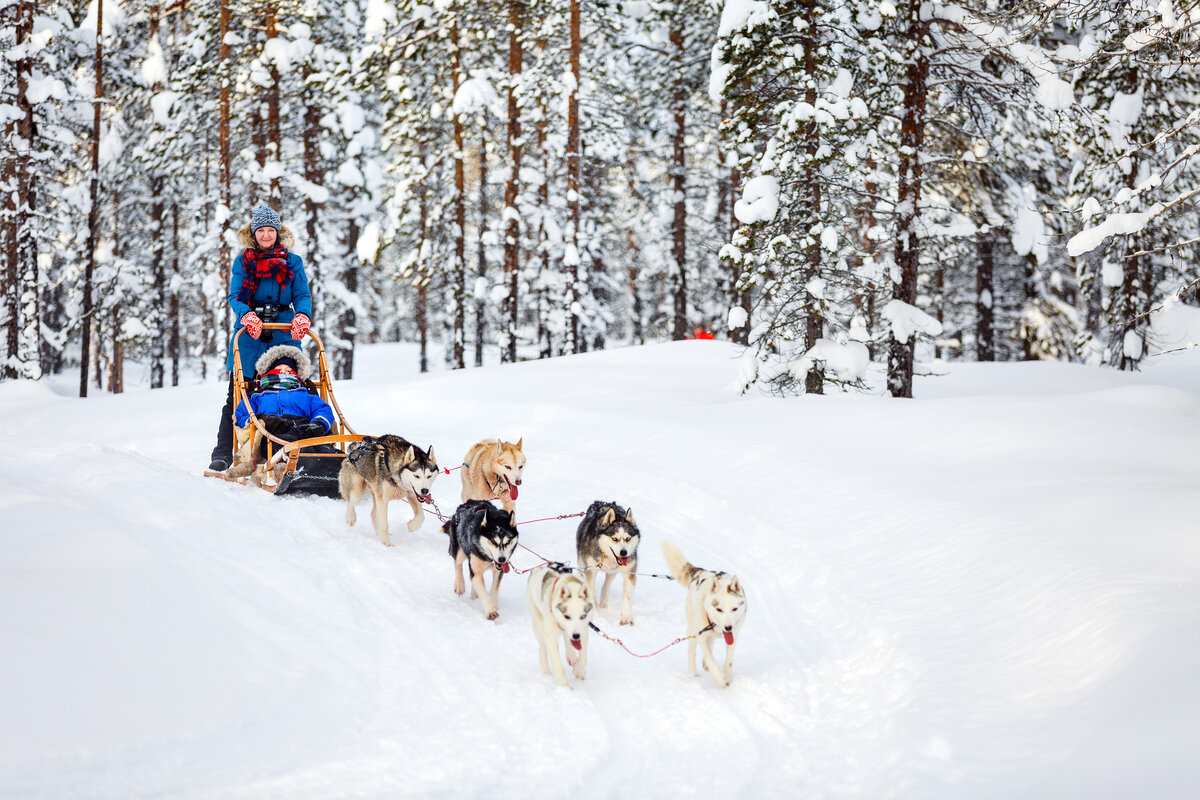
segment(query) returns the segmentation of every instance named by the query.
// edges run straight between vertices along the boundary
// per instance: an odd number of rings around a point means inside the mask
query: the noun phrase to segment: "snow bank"
[[[489,347],[484,368],[417,374],[414,344],[359,347],[354,380],[337,383],[338,403],[358,430],[430,443],[449,467],[480,437],[522,438],[529,460],[519,502],[521,570],[547,557],[572,561],[576,520],[555,518],[607,498],[634,508],[644,536],[638,570],[662,573],[661,542],[674,541],[694,564],[736,572],[748,589],[749,608],[728,690],[686,672],[686,643],[642,659],[593,634],[587,679],[563,690],[541,671],[518,572],[500,585],[500,618],[486,621],[477,600],[454,595],[445,538],[432,518],[409,534],[405,503],[390,506],[393,549],[379,545],[362,506],[358,526],[347,528],[339,501],[279,497],[201,477],[225,383],[215,381],[150,391],[129,363],[126,394],[76,399],[78,374],[43,382],[0,382],[0,414],[22,424],[4,429],[0,503],[0,797],[365,797],[692,796],[864,798],[1191,798],[1200,773],[1193,751],[1200,727],[1200,542],[1195,535],[1194,491],[1200,471],[1200,375],[1190,353],[1151,359],[1140,374],[1054,363],[938,365],[943,377],[917,377],[914,401],[854,395],[782,399],[738,392],[739,349],[725,342],[688,341],[501,366]],[[618,626],[616,604],[598,611],[596,625],[644,656],[684,635],[683,588],[648,574],[637,582],[633,627]],[[1177,306],[1157,333],[1188,337],[1199,310]],[[443,511],[458,502],[458,477],[441,476],[432,491]]]

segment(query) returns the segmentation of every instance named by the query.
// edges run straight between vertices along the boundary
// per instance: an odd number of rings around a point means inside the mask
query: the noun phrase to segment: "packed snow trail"
[[[735,350],[717,342],[687,342],[460,372],[388,377],[415,360],[408,346],[364,348],[356,381],[338,384],[339,402],[358,431],[404,434],[451,467],[478,438],[523,438],[529,459],[517,512],[525,521],[580,511],[597,498],[633,508],[643,534],[638,572],[665,573],[659,543],[671,539],[695,565],[738,573],[749,597],[730,688],[686,673],[686,642],[642,659],[593,634],[587,679],[565,690],[541,673],[519,573],[503,579],[499,620],[486,621],[479,601],[454,595],[447,543],[433,514],[411,535],[405,503],[390,506],[391,549],[376,540],[365,499],[352,529],[338,500],[284,497],[200,477],[223,387],[213,384],[77,400],[42,385],[0,384],[0,413],[22,422],[0,467],[0,708],[0,797],[354,797],[695,795],[935,798],[1109,796],[1108,785],[1171,798],[1200,772],[1182,752],[1200,733],[1200,691],[1186,677],[1200,665],[1200,560],[1193,495],[1200,468],[1200,380],[1194,367],[1127,375],[1066,365],[959,365],[919,385],[924,401],[848,396],[783,400],[737,394]],[[616,601],[595,622],[642,654],[684,635],[683,588],[666,579],[639,578],[632,626],[618,626]],[[575,518],[522,525],[521,542],[545,558],[574,561]],[[444,513],[457,506],[460,483],[455,473],[435,482],[432,494]],[[517,567],[527,570],[538,559],[518,549]]]

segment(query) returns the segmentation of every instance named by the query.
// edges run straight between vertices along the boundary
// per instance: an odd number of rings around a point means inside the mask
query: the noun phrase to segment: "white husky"
[[[553,651],[553,664],[557,682],[566,687],[567,683],[557,641],[560,635],[566,644],[567,661],[573,668],[574,676],[580,680],[585,679],[589,625],[593,611],[592,598],[586,583],[564,564],[553,562],[532,569],[527,586],[527,603],[535,637],[538,642],[542,673],[549,673],[548,651]]]
[[[733,655],[737,637],[746,612],[746,599],[738,577],[727,574],[700,569],[687,562],[680,550],[669,542],[664,542],[661,548],[674,579],[687,587],[686,609],[687,621],[687,634],[690,638],[688,655],[690,672],[696,673],[695,658],[697,643],[701,646],[704,667],[712,673],[719,686],[727,686],[731,679]],[[726,648],[724,667],[719,667],[712,652],[712,640],[720,634],[724,637]]]

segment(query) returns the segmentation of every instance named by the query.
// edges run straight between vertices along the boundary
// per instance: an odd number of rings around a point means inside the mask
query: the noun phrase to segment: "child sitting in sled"
[[[232,478],[253,472],[256,463],[266,460],[267,441],[250,422],[250,409],[272,436],[289,442],[327,435],[334,429],[334,412],[327,402],[305,389],[304,382],[311,373],[311,361],[303,351],[290,345],[277,345],[266,351],[255,364],[259,389],[247,399],[241,401],[235,411],[236,465],[228,472]]]

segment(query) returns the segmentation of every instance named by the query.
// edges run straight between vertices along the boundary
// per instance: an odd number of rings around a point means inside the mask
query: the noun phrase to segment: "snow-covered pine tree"
[[[1072,193],[1085,227],[1067,243],[1070,256],[1091,255],[1079,262],[1086,303],[1100,306],[1104,361],[1122,369],[1136,369],[1153,345],[1149,338],[1149,313],[1184,286],[1190,296],[1198,279],[1194,265],[1200,230],[1192,213],[1200,184],[1191,166],[1200,146],[1200,115],[1193,108],[1198,86],[1193,14],[1177,9],[1171,1],[1125,3],[1098,1],[1072,4],[1071,27],[1080,43],[1070,54],[1077,60],[1076,83],[1088,135],[1079,137],[1079,167],[1072,175]]]
[[[755,293],[746,372],[746,386],[758,383],[778,392],[822,393],[827,378],[854,381],[865,375],[866,349],[848,338],[849,302],[857,292],[845,258],[858,238],[853,229],[845,230],[861,180],[856,178],[867,150],[868,108],[856,94],[853,53],[844,42],[858,33],[837,4],[809,0],[783,3],[727,3],[721,16],[720,39],[713,56],[712,94],[726,99],[728,117],[722,124],[731,149],[739,153],[744,188],[734,210],[741,225],[721,254],[739,273],[739,291]],[[740,305],[729,310],[729,329],[745,325]]]

